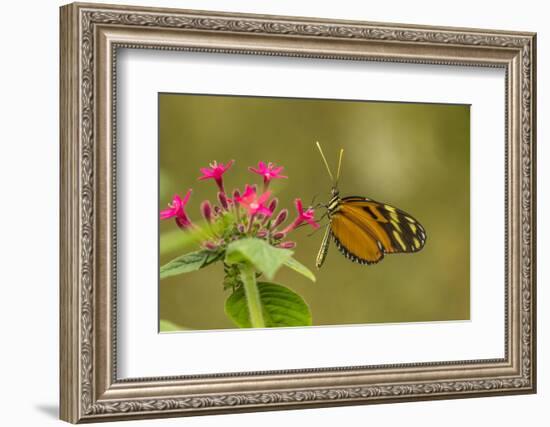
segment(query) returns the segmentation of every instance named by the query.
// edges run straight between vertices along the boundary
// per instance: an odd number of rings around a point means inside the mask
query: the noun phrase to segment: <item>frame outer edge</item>
[[[59,95],[60,109],[59,125],[60,143],[60,236],[60,284],[60,322],[59,326],[60,394],[59,418],[70,423],[78,423],[80,394],[79,389],[79,362],[80,358],[79,345],[79,235],[79,219],[78,214],[79,188],[78,184],[79,156],[78,122],[79,124],[78,101],[79,90],[78,85],[78,29],[77,8],[73,5],[60,6],[60,64],[60,91]]]
[[[531,86],[530,90],[531,96],[530,111],[531,119],[530,123],[531,131],[531,198],[530,202],[531,218],[531,329],[531,388],[533,393],[537,394],[537,306],[537,203],[537,103],[537,33],[533,33],[531,37],[530,45],[531,49],[531,71],[530,80]]]
[[[97,330],[93,324],[98,295],[96,287],[98,278],[94,269],[96,261],[97,203],[96,110],[97,105],[95,39],[88,25],[95,24],[86,13],[87,8],[102,15],[100,20],[110,25],[119,23],[112,17],[121,11],[129,13],[122,24],[152,26],[147,13],[192,14],[193,21],[189,24],[182,22],[180,27],[193,30],[250,34],[257,31],[274,35],[284,34],[277,20],[283,20],[293,36],[319,40],[366,39],[360,27],[379,24],[358,22],[359,28],[351,28],[352,23],[341,21],[322,21],[315,18],[267,17],[259,15],[236,14],[79,3],[61,7],[60,82],[61,195],[60,200],[60,363],[61,405],[60,418],[71,423],[174,416],[375,403],[506,394],[533,393],[536,389],[535,291],[536,213],[535,142],[536,34],[467,29],[462,35],[459,28],[405,26],[397,29],[397,41],[418,42],[426,46],[478,45],[501,48],[526,53],[518,62],[527,77],[517,87],[523,99],[519,107],[525,115],[517,122],[526,154],[520,156],[523,163],[518,174],[525,177],[521,191],[527,241],[524,247],[526,261],[523,300],[523,328],[516,346],[519,359],[526,362],[521,377],[465,380],[457,383],[435,383],[384,385],[371,388],[267,390],[256,393],[243,392],[218,395],[170,396],[137,400],[130,398],[98,400],[97,364]],[[385,33],[398,24],[380,24]],[[250,26],[234,26],[240,17]],[[334,32],[333,25],[341,25],[344,32]],[[143,14],[141,24],[133,20],[139,13]],[[375,34],[377,42],[385,39]],[[161,27],[173,27],[171,22]]]

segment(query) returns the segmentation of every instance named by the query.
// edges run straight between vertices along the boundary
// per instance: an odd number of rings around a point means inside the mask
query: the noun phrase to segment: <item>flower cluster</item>
[[[232,241],[246,237],[255,237],[268,241],[271,245],[281,248],[295,248],[296,242],[287,239],[288,235],[299,226],[306,224],[318,229],[319,225],[314,218],[314,210],[310,207],[304,210],[302,199],[295,198],[296,216],[288,225],[284,225],[290,215],[287,209],[282,209],[277,212],[278,199],[272,196],[269,185],[272,180],[277,179],[288,178],[280,174],[284,168],[271,163],[259,162],[257,167],[249,167],[250,172],[263,176],[263,189],[260,193],[255,185],[246,184],[243,191],[236,189],[230,194],[226,193],[223,180],[223,176],[232,166],[235,161],[231,160],[226,164],[213,162],[207,167],[200,169],[201,175],[198,180],[214,180],[218,188],[216,204],[206,200],[201,203],[201,213],[209,228],[208,238],[203,240],[202,245],[205,249],[216,251],[224,248]],[[183,198],[178,195],[174,196],[167,209],[160,211],[160,219],[174,218],[178,227],[185,230],[197,229],[186,213],[186,207],[193,190],[189,189]],[[225,226],[216,227],[220,223]]]

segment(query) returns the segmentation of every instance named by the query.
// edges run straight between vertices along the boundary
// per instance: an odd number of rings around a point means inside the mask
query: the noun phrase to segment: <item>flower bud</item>
[[[233,197],[235,201],[236,200],[240,198],[241,196],[240,191],[237,189],[235,189],[233,193]]]
[[[278,199],[276,198],[274,198],[270,203],[268,207],[268,209],[272,212],[274,212],[276,208],[278,203]]]
[[[272,236],[274,240],[280,240],[285,237],[286,233],[282,232],[278,232],[274,233],[273,236]]]
[[[265,238],[267,236],[268,232],[266,229],[262,229],[258,231],[257,236],[259,238]]]
[[[245,232],[245,228],[244,224],[240,223],[242,224],[238,224],[237,228],[240,233],[244,233]]]
[[[218,192],[218,199],[220,203],[224,210],[228,211],[228,201],[227,197],[224,192]]]
[[[286,241],[281,243],[277,246],[280,248],[287,249],[291,249],[296,247],[296,243],[293,241]]]
[[[278,203],[278,199],[276,198],[275,198],[269,203],[268,208],[268,210],[272,213],[269,215],[264,215],[262,219],[262,225],[266,225],[269,221],[272,216],[276,208]]]
[[[205,241],[207,242],[203,242],[203,246],[207,249],[211,250],[215,250],[218,249],[219,245],[211,241]]]
[[[214,212],[217,216],[221,215],[222,212],[219,206],[214,206],[214,209],[213,207]]]
[[[202,202],[201,207],[201,211],[203,216],[208,223],[212,223],[212,207],[209,201],[207,200],[206,200]]]
[[[288,215],[288,210],[286,209],[282,209],[275,219],[271,227],[273,229],[274,229],[284,222],[286,219]]]

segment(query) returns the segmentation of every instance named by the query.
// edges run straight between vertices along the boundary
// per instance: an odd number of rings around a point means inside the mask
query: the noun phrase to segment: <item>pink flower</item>
[[[270,162],[266,165],[264,162],[260,161],[257,168],[249,167],[249,170],[252,172],[263,176],[264,185],[264,189],[266,189],[270,181],[273,179],[287,178],[287,176],[280,175],[281,171],[284,170],[282,166],[277,167],[272,163]]]
[[[287,227],[282,232],[286,234],[293,230],[305,222],[309,224],[316,229],[321,226],[315,221],[314,216],[314,211],[311,207],[304,211],[302,202],[299,198],[295,200],[295,204],[297,211],[298,215],[296,219]]]
[[[219,188],[220,192],[224,192],[223,181],[222,177],[225,172],[231,167],[235,160],[230,160],[225,166],[221,163],[218,164],[215,160],[211,163],[209,168],[202,168],[200,169],[202,176],[198,178],[199,180],[214,179]]]
[[[160,218],[161,220],[175,217],[176,222],[179,227],[183,229],[190,227],[192,224],[190,220],[185,211],[185,207],[188,202],[190,196],[192,191],[190,188],[187,193],[183,199],[178,195],[174,195],[172,202],[168,204],[169,208],[161,211],[160,214]]]
[[[247,209],[250,216],[252,217],[259,213],[267,216],[271,216],[272,212],[265,204],[268,200],[270,196],[270,192],[268,191],[264,193],[260,196],[257,195],[255,189],[247,184],[244,193],[239,197],[234,200]]]

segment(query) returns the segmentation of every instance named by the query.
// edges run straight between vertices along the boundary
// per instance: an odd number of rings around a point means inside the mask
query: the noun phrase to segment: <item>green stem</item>
[[[253,328],[264,328],[265,326],[262,311],[262,306],[258,289],[256,282],[256,278],[254,268],[248,264],[244,264],[240,266],[240,276],[243,283],[251,324]]]

